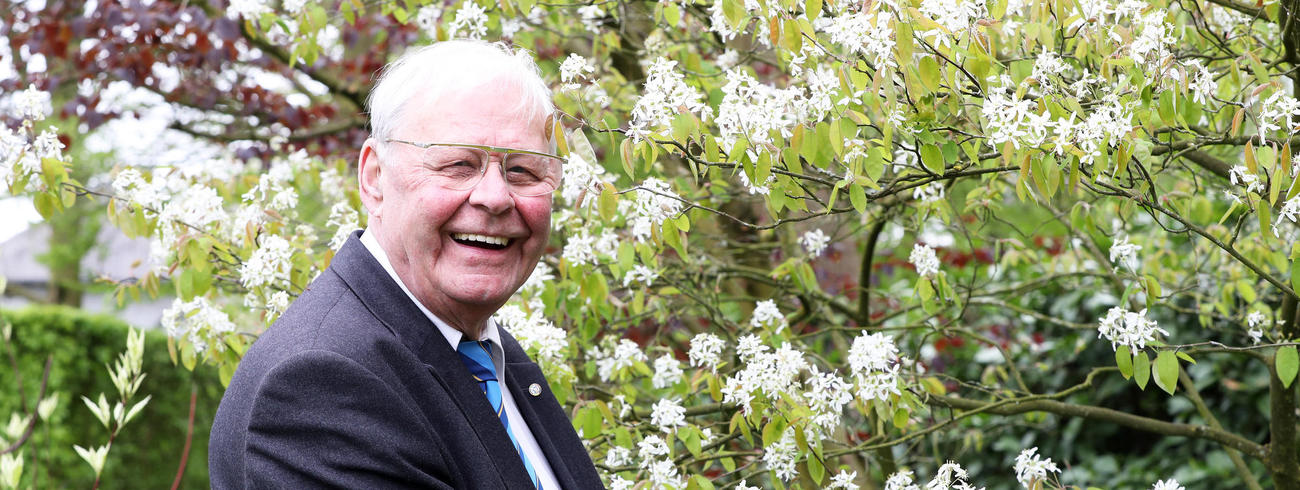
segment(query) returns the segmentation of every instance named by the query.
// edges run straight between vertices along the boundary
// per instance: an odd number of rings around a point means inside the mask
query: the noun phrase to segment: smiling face
[[[438,184],[429,168],[421,162],[421,149],[412,146],[391,143],[378,152],[379,141],[367,140],[358,162],[362,197],[371,217],[369,224],[399,277],[417,299],[438,317],[475,339],[489,316],[505,303],[532,272],[547,242],[552,196],[522,197],[512,194],[499,169],[501,154],[492,155],[492,162],[477,187],[462,191],[449,190]],[[405,116],[390,138],[418,142],[461,143],[549,152],[545,122],[524,117],[518,103],[519,89],[508,83],[494,83],[483,87],[450,93],[432,102],[419,95],[410,101]]]

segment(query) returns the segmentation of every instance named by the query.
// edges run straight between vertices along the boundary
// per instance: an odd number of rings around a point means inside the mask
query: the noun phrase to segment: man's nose
[[[471,190],[470,203],[484,208],[492,214],[500,214],[514,207],[514,199],[505,176],[504,165],[500,162],[490,161],[484,170],[484,174],[478,184]]]

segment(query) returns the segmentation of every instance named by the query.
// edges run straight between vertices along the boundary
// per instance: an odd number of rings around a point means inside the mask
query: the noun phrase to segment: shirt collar
[[[425,307],[411,292],[395,272],[386,254],[371,231],[367,228],[360,237],[360,241],[407,296],[432,323],[436,326],[453,350],[457,349],[460,342],[464,336],[462,332],[452,327]],[[498,326],[494,318],[489,317],[480,340],[490,341],[495,344],[497,348],[492,350],[495,363],[499,355],[503,360],[503,348]]]

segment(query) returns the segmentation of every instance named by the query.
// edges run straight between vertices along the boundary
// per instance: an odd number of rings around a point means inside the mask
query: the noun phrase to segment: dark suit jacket
[[[245,354],[221,402],[211,431],[209,463],[213,489],[269,488],[398,488],[529,489],[534,488],[502,424],[456,353],[433,324],[402,291],[354,234],[335,256],[332,263]],[[603,488],[589,456],[539,370],[510,335],[502,331],[508,388],[561,485],[567,489]],[[542,388],[540,396],[529,395],[527,388],[535,382]]]

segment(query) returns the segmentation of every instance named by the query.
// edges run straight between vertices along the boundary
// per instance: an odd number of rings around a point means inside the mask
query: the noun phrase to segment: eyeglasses
[[[468,190],[474,188],[482,179],[490,162],[490,153],[499,153],[503,155],[500,168],[504,179],[509,186],[512,194],[526,197],[539,196],[551,193],[558,187],[562,176],[562,158],[548,153],[527,150],[478,145],[450,143],[420,143],[388,138],[386,142],[401,143],[422,149],[419,163],[432,172],[438,184],[450,190]]]

